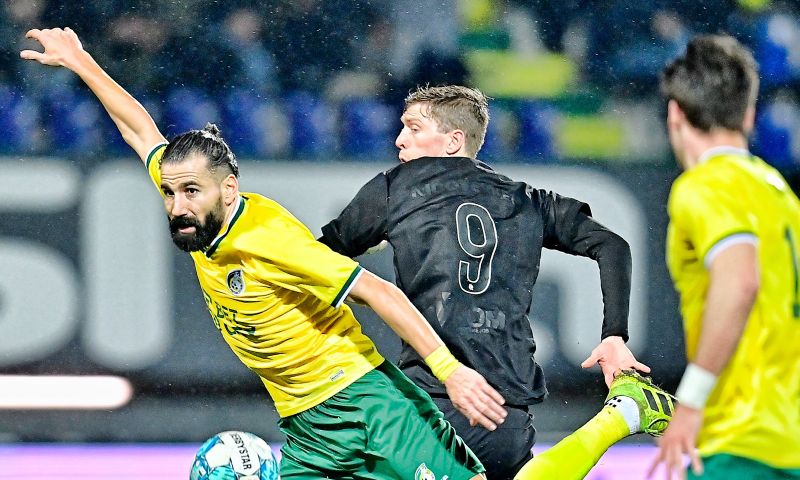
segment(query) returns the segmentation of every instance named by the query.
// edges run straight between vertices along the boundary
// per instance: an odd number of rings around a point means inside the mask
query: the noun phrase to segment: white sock
[[[617,396],[608,400],[605,404],[607,406],[618,409],[623,416],[629,428],[631,434],[639,433],[640,427],[640,415],[638,406],[632,398],[625,396]]]

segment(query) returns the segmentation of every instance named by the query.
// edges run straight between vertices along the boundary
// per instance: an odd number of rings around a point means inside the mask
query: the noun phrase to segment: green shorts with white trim
[[[346,479],[459,480],[467,480],[484,471],[484,467],[444,418],[428,394],[421,390],[390,362],[385,362],[321,404],[307,410],[280,420],[279,425],[286,438],[282,453],[280,472],[282,480],[299,480],[327,478]]]

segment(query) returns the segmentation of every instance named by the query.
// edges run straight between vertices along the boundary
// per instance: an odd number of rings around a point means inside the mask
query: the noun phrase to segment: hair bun
[[[217,125],[209,122],[206,125],[203,129],[203,132],[206,132],[216,137],[217,137],[221,136],[221,132]]]

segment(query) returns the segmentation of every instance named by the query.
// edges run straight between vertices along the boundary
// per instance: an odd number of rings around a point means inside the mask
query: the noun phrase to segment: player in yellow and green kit
[[[668,204],[670,219],[667,243],[667,262],[680,297],[689,363],[677,392],[679,407],[660,444],[660,452],[652,468],[665,462],[668,477],[685,477],[682,454],[689,453],[692,465],[689,477],[708,479],[779,479],[800,478],[800,310],[798,284],[800,220],[800,203],[781,174],[748,151],[747,136],[753,127],[758,86],[757,66],[750,52],[729,35],[699,36],[689,43],[686,53],[665,69],[661,86],[668,100],[667,123],[671,144],[684,173],[674,182]]]
[[[260,377],[274,401],[286,441],[282,449],[281,477],[287,479],[346,478],[422,478],[430,473],[455,480],[482,478],[484,469],[436,407],[432,400],[378,353],[372,341],[364,335],[350,308],[342,303],[349,296],[370,306],[406,341],[415,346],[445,385],[453,402],[473,423],[492,429],[506,417],[502,398],[478,373],[458,363],[418,311],[395,286],[362,269],[357,263],[319,243],[307,228],[276,202],[257,194],[238,191],[238,162],[214,125],[182,134],[167,143],[145,109],[100,68],[70,29],[31,30],[27,35],[43,44],[45,52],[23,51],[22,57],[50,65],[64,66],[78,74],[98,97],[128,143],[145,163],[153,181],[163,196],[173,242],[192,257],[203,294],[215,324],[237,357]]]
[[[163,196],[173,243],[191,255],[208,309],[222,336],[241,361],[260,377],[275,403],[285,437],[279,474],[285,480],[328,478],[465,480],[484,478],[484,468],[427,395],[380,355],[344,302],[348,296],[370,305],[424,360],[436,378],[443,383],[453,403],[472,423],[493,430],[505,419],[504,400],[481,375],[456,361],[421,314],[395,286],[362,269],[357,263],[316,241],[308,229],[276,202],[257,194],[238,191],[239,164],[214,125],[185,133],[167,143],[144,108],[100,68],[70,29],[32,30],[27,35],[43,44],[45,52],[25,50],[20,56],[48,65],[63,66],[75,72],[100,100],[126,140],[144,162],[152,180]],[[632,372],[617,373],[604,408],[592,420],[547,452],[531,460],[517,476],[521,480],[556,478],[567,480],[581,478],[614,442],[641,431],[657,436],[665,429],[673,408],[670,396]]]

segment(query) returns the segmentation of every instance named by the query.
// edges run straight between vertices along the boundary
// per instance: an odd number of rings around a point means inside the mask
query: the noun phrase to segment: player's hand
[[[74,31],[67,27],[64,29],[57,28],[53,29],[33,29],[27,32],[26,37],[38,41],[44,48],[44,52],[40,52],[33,50],[23,50],[20,54],[21,58],[36,61],[45,65],[56,66],[70,66],[75,62],[79,54],[84,51],[81,43]]]
[[[477,372],[465,366],[461,365],[450,375],[444,383],[451,401],[458,410],[467,417],[471,426],[480,425],[487,429],[492,431],[496,429],[497,425],[502,423],[507,415],[506,409],[502,407],[505,401],[501,395]]]
[[[625,370],[634,369],[646,373],[650,373],[650,367],[642,363],[637,361],[621,337],[617,336],[609,336],[604,339],[591,353],[589,357],[580,365],[584,368],[590,368],[595,365],[599,364],[603,373],[606,384],[609,388],[613,380],[620,370]]]
[[[683,480],[687,478],[683,455],[687,454],[690,458],[692,471],[696,475],[701,475],[703,471],[703,465],[695,447],[698,435],[703,422],[703,411],[679,404],[663,436],[658,440],[659,452],[648,471],[647,478],[651,478],[659,465],[663,463],[665,467],[665,479],[670,480],[674,478]]]

